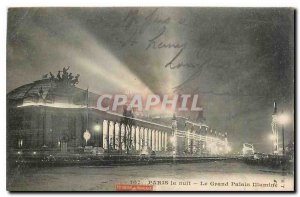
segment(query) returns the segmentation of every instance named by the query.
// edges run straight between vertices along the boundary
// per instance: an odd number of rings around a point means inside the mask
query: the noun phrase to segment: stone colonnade
[[[167,151],[167,145],[168,135],[167,131],[164,131],[151,128],[148,128],[144,126],[130,126],[123,124],[119,122],[104,120],[102,125],[103,143],[103,148],[107,150],[118,150],[131,151],[133,150],[138,151],[142,150],[146,148],[155,151]]]

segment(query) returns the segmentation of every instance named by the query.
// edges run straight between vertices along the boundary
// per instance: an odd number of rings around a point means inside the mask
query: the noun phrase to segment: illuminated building
[[[230,147],[228,146],[227,135],[213,132],[203,122],[190,120],[180,116],[153,118],[143,118],[135,117],[132,111],[128,111],[124,110],[123,114],[107,111],[101,111],[94,107],[99,95],[79,88],[74,85],[67,84],[57,80],[49,79],[42,79],[26,85],[19,87],[7,94],[7,141],[8,151],[13,151],[28,150],[37,151],[46,150],[58,153],[73,153],[82,151],[86,146],[99,147],[103,148],[107,153],[122,154],[138,154],[144,147],[162,155],[171,155],[175,149],[177,155],[199,156],[208,155],[216,155],[228,153]],[[176,121],[176,127],[171,123]]]

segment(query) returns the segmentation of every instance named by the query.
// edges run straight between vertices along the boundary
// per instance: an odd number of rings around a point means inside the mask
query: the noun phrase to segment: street
[[[115,191],[115,184],[133,184],[152,185],[155,191],[165,190],[169,191],[184,190],[216,191],[233,190],[268,190],[293,190],[293,174],[281,172],[277,170],[272,170],[268,168],[248,165],[240,161],[212,161],[210,162],[184,164],[162,164],[134,166],[80,166],[62,167],[40,168],[18,168],[8,172],[7,181],[7,189],[11,191]]]

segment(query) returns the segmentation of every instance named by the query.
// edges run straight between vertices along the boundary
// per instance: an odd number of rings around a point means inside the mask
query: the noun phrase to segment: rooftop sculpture
[[[66,67],[68,68],[64,67],[63,66],[62,72],[60,69],[58,72],[55,78],[54,74],[51,72],[49,72],[49,78],[51,81],[55,81],[60,82],[66,85],[70,85],[74,86],[78,84],[79,82],[79,76],[81,75],[77,74],[76,76],[73,76],[73,73],[70,72],[69,74],[68,70],[70,69],[70,66]],[[43,78],[47,78],[48,76],[48,74],[47,74],[43,76]]]

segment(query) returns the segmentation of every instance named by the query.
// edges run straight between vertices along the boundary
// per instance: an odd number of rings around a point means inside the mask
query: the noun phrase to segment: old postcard
[[[294,127],[294,67],[294,24],[295,10],[291,8],[231,8],[169,7],[35,8],[9,8],[7,20],[7,131],[7,191],[294,191]]]

